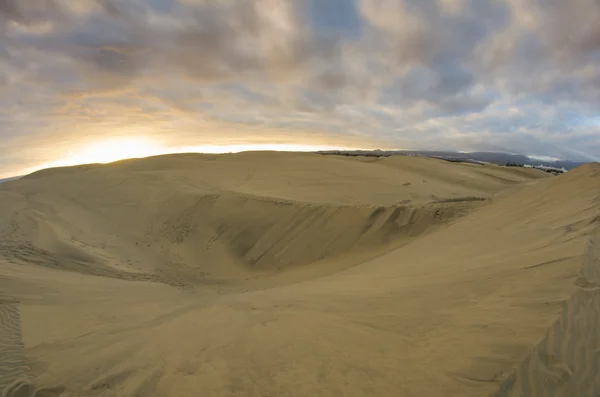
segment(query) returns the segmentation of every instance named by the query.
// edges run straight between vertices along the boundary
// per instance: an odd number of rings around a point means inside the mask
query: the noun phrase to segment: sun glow
[[[312,145],[290,144],[230,144],[228,145],[210,145],[190,146],[179,148],[173,152],[180,153],[190,152],[205,153],[212,153],[216,154],[221,153],[237,153],[247,151],[278,151],[301,152],[305,152],[327,150],[345,150],[353,150],[345,147],[335,146]]]
[[[122,138],[113,138],[82,145],[70,150],[72,154],[58,160],[46,163],[26,171],[28,173],[41,169],[95,163],[108,163],[125,159],[149,157],[157,155],[179,153],[234,153],[246,151],[294,151],[303,152],[324,150],[347,149],[353,148],[337,146],[272,143],[242,144],[207,145],[173,147],[164,145],[159,141],[144,137],[124,137]]]
[[[115,138],[83,145],[73,150],[74,154],[53,162],[44,164],[39,168],[46,168],[94,163],[107,163],[130,158],[135,158],[146,157],[161,154],[163,153],[162,147],[156,142],[150,139],[141,137],[129,137],[125,138]]]

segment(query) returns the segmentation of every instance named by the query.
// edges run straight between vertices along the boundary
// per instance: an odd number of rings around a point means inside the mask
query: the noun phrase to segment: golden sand
[[[96,165],[45,170],[0,186],[0,388],[6,395],[69,396],[484,396],[495,393],[499,397],[538,395],[552,388],[561,396],[584,395],[600,382],[587,364],[598,356],[584,348],[599,339],[595,268],[600,266],[592,240],[600,220],[600,166],[592,163],[555,178],[534,170],[452,163],[419,157],[359,158],[300,153],[252,152],[226,155],[173,155]]]

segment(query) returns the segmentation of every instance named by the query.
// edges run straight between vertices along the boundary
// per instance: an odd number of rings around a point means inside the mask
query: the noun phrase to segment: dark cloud
[[[19,21],[23,21],[24,17],[22,14],[18,5],[18,0],[6,0],[1,2],[0,3],[0,15],[4,18],[10,20]]]

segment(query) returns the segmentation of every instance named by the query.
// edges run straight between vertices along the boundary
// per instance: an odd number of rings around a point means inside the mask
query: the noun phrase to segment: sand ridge
[[[586,254],[586,260],[575,282],[577,289],[564,306],[556,321],[548,329],[543,339],[531,350],[526,358],[518,365],[513,374],[504,381],[492,397],[500,397],[520,395],[590,396],[597,395],[598,387],[598,366],[600,358],[597,348],[600,344],[600,243],[597,234],[590,239]]]
[[[492,394],[513,372],[555,321],[564,303],[577,289],[575,282],[586,259],[587,242],[595,235],[599,217],[598,165],[585,166],[556,178],[537,171],[450,163],[437,160],[405,157],[372,159],[303,154],[258,152],[233,155],[178,155],[45,171],[0,186],[0,292],[18,310],[26,381],[40,389],[39,395],[88,396],[170,396],[174,395],[273,396],[478,396]]]
[[[384,165],[302,153],[258,153],[216,156],[186,154],[118,162],[108,166],[92,165],[45,170],[30,175],[0,191],[14,209],[0,231],[0,244],[7,260],[32,262],[91,274],[141,280],[160,280],[181,285],[195,281],[231,281],[254,277],[246,269],[273,272],[361,251],[384,251],[400,245],[413,237],[465,214],[468,210],[479,206],[496,192],[513,183],[534,180],[546,175],[539,172],[515,176],[500,167],[471,167],[458,164],[452,165],[463,184],[448,183],[434,173],[434,169],[446,170],[448,163],[430,159],[411,159],[411,169]],[[481,184],[487,172],[508,176]]]

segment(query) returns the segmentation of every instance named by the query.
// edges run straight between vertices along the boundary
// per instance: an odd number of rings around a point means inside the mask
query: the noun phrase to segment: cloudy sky
[[[284,145],[311,145],[322,147],[482,150],[504,151],[559,158],[598,160],[600,156],[600,0],[102,0],[1,0],[0,11],[0,177],[67,159],[96,161],[97,151],[140,154],[230,145],[257,147]]]

